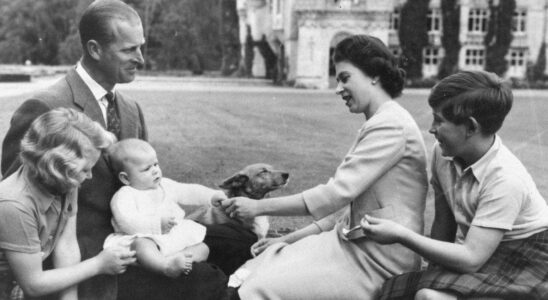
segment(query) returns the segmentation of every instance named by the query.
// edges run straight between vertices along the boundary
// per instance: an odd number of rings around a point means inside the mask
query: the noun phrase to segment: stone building
[[[286,80],[295,82],[297,86],[317,88],[327,88],[334,68],[330,65],[330,53],[338,41],[351,34],[368,34],[378,37],[397,54],[400,52],[398,33],[400,9],[407,0],[238,0],[238,12],[240,19],[240,41],[244,44],[249,33],[254,41],[266,40],[278,60],[278,66]],[[547,41],[546,27],[547,23],[548,0],[516,0],[516,9],[514,13],[512,25],[513,39],[506,58],[509,65],[505,77],[524,78],[528,65],[536,63],[543,42]],[[489,0],[460,0],[460,30],[459,34],[460,48],[458,68],[463,70],[482,69],[485,62],[485,49],[483,42],[487,29],[487,21],[489,14]],[[423,49],[423,77],[436,76],[444,51],[441,45],[442,21],[441,0],[431,0],[427,19],[429,45]],[[253,76],[260,77],[265,76],[266,71],[262,53],[255,46],[252,70]]]

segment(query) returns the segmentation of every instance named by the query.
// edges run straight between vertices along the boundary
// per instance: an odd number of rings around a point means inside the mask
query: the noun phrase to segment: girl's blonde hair
[[[93,121],[84,114],[70,108],[57,108],[41,115],[31,125],[21,142],[20,161],[38,181],[50,190],[63,193],[79,185],[76,168],[78,159],[85,159],[93,153],[105,149],[116,141],[116,137],[105,129],[98,123]]]

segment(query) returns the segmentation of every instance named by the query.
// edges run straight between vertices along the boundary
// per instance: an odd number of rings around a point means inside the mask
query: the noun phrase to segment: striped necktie
[[[106,116],[107,114],[107,130],[111,132],[119,139],[120,137],[120,119],[117,112],[116,105],[115,96],[112,92],[108,92],[105,96],[106,99],[108,103],[107,111]]]

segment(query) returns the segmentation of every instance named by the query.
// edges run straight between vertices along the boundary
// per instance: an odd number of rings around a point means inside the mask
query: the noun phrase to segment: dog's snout
[[[286,172],[282,173],[282,176],[284,180],[287,180],[289,177],[289,173],[284,173]]]

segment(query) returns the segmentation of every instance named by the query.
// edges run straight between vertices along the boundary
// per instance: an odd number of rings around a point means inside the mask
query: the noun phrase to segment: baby
[[[194,206],[198,207],[208,205],[217,199],[226,199],[225,194],[221,191],[211,189],[201,185],[179,183],[167,178],[163,178],[155,150],[149,143],[136,139],[125,139],[113,145],[107,150],[113,169],[124,186],[115,193],[110,204],[113,216],[112,223],[115,232],[108,236],[104,244],[104,248],[115,245],[127,245],[136,251],[137,260],[139,264],[148,269],[172,277],[177,277],[182,273],[187,274],[191,271],[193,262],[205,261],[209,254],[209,248],[203,242],[207,230],[204,226],[191,220],[185,219],[185,212],[179,205]]]

